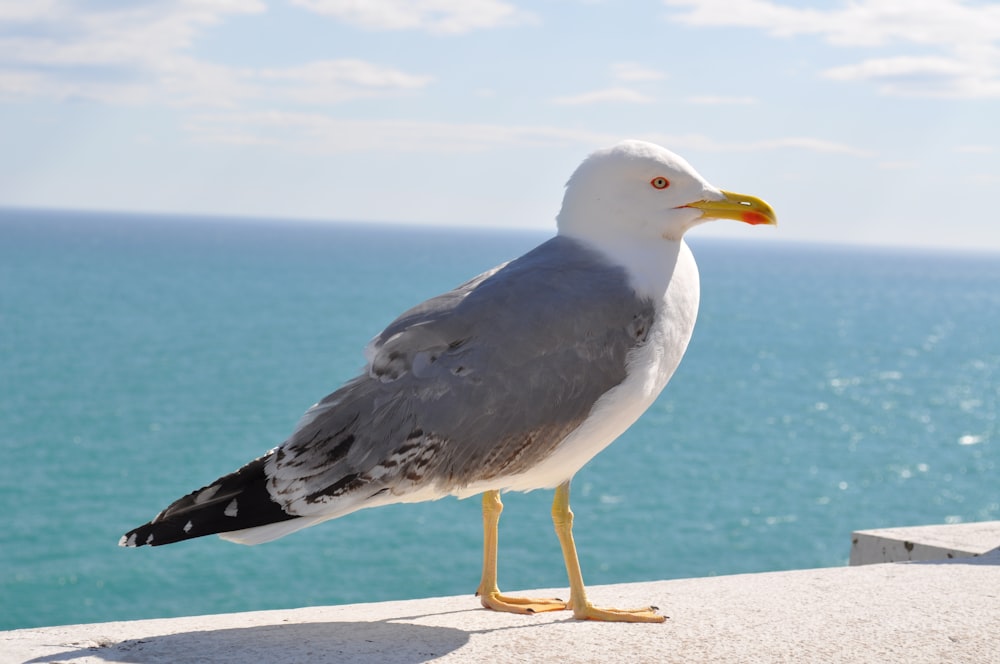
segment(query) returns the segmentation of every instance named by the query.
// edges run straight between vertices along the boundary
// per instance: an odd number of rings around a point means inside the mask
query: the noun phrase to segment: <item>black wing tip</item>
[[[119,546],[129,548],[135,548],[148,545],[153,546],[172,543],[206,534],[202,533],[188,535],[186,531],[168,522],[149,522],[124,534],[119,541]],[[192,530],[189,525],[188,531]]]
[[[126,533],[121,537],[118,543],[119,547],[134,548],[146,545],[152,545],[155,540],[153,533],[143,531],[151,531],[151,524],[147,524]]]
[[[119,546],[134,548],[147,545],[158,546],[210,535],[242,530],[296,518],[297,516],[286,512],[280,504],[274,502],[267,488],[267,479],[264,468],[267,459],[266,455],[253,461],[240,469],[176,501],[149,522],[126,533],[119,539]]]

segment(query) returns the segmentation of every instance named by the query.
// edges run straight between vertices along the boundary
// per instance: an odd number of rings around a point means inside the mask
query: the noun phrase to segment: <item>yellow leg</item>
[[[510,597],[501,594],[497,585],[497,569],[498,523],[503,507],[498,491],[488,491],[483,494],[484,551],[483,571],[481,583],[476,593],[484,607],[500,611],[519,613],[531,613],[567,609],[566,602],[556,599],[534,599]]]
[[[570,605],[577,619],[626,622],[664,622],[667,618],[656,613],[655,607],[645,607],[637,609],[603,609],[595,607],[587,600],[584,584],[572,532],[573,516],[569,503],[569,480],[556,488],[552,509],[554,526],[562,548],[571,590]]]

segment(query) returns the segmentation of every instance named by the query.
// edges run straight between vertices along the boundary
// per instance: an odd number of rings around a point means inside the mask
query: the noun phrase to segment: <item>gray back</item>
[[[497,479],[497,488],[503,488],[503,478],[526,470],[545,457],[586,418],[598,398],[625,379],[627,353],[644,342],[653,323],[654,303],[636,296],[623,269],[574,239],[557,236],[525,255],[411,309],[395,320],[371,343],[369,372],[352,380],[316,405],[289,439],[278,448],[269,487],[276,498],[284,497],[291,513],[315,513],[313,506],[361,491],[367,497],[389,492],[400,496],[431,481],[447,492],[478,482]]]

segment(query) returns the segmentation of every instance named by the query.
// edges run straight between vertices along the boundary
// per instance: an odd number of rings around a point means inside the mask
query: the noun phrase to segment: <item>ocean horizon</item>
[[[0,451],[0,500],[7,518],[0,545],[0,629],[461,594],[475,592],[481,564],[480,501],[453,499],[364,510],[268,544],[246,548],[209,537],[160,548],[121,549],[118,538],[170,503],[283,441],[304,410],[362,369],[364,345],[400,312],[536,245],[552,232],[0,208]],[[692,343],[672,382],[641,420],[579,473],[572,484],[576,539],[587,584],[610,583],[844,565],[854,529],[1000,519],[998,407],[1000,384],[1000,254],[988,252],[811,244],[698,236],[697,228],[687,236],[702,273],[702,304]],[[567,585],[549,514],[551,491],[507,495],[500,536],[500,583],[505,590]]]

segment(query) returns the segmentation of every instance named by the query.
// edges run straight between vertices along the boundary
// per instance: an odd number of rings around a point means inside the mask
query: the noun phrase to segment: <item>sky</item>
[[[684,156],[716,187],[761,197],[773,205],[780,219],[776,229],[721,222],[695,229],[699,235],[1000,250],[1000,3],[953,0],[658,0],[625,2],[570,0],[180,0],[0,0],[0,206],[553,229],[567,176],[588,153],[629,137],[654,141]]]

